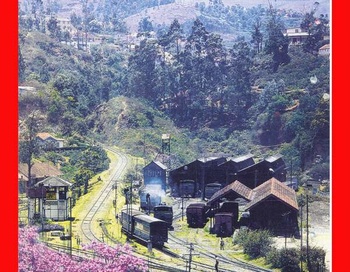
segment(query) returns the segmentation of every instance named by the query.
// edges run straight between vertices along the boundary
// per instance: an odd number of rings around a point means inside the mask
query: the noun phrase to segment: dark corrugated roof
[[[253,155],[252,154],[249,154],[245,155],[231,159],[233,161],[238,163],[239,162],[240,162],[253,158]]]
[[[251,189],[240,182],[237,180],[223,188],[215,193],[214,194],[208,201],[208,203],[209,205],[219,199],[232,192],[234,192],[246,199],[249,200],[250,200],[252,191],[252,189]]]
[[[272,163],[278,160],[283,158],[284,157],[280,154],[276,154],[274,155],[273,155],[265,159],[265,161]]]
[[[249,210],[260,202],[271,196],[274,196],[294,209],[298,210],[297,198],[294,190],[281,182],[274,178],[272,178],[267,181],[252,190],[251,201],[246,205],[245,210]]]

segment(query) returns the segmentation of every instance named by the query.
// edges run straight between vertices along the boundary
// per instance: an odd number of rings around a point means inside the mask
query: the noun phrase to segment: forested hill
[[[136,46],[132,47],[127,44],[119,44],[110,38],[114,30],[99,42],[91,43],[88,49],[78,50],[73,46],[72,37],[64,36],[55,18],[51,17],[47,22],[30,14],[22,14],[20,22],[19,72],[21,85],[34,87],[35,91],[22,93],[19,100],[21,119],[35,109],[39,109],[45,118],[44,127],[66,138],[78,135],[95,137],[99,140],[130,146],[130,150],[141,156],[143,152],[154,158],[159,151],[159,135],[172,132],[177,135],[173,144],[173,152],[179,161],[205,154],[229,153],[235,156],[250,152],[263,156],[280,151],[288,159],[298,157],[301,170],[314,169],[314,157],[322,158],[322,169],[316,171],[327,177],[329,169],[329,58],[318,54],[318,49],[327,42],[324,38],[329,32],[327,18],[311,12],[300,18],[300,24],[313,35],[303,46],[288,46],[288,40],[283,35],[284,27],[283,18],[271,8],[265,15],[263,23],[251,29],[251,39],[236,38],[228,46],[219,34],[209,31],[200,18],[193,20],[188,28],[175,19],[169,27],[164,27],[155,32],[147,18],[140,22]],[[92,35],[94,27],[87,31]]]

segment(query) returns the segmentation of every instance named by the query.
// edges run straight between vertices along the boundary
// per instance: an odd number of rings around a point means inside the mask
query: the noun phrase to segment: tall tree
[[[263,36],[262,32],[261,31],[262,24],[260,19],[259,18],[254,22],[253,27],[254,29],[251,34],[252,34],[252,42],[257,53],[258,53],[262,50]]]
[[[270,9],[269,20],[267,26],[267,36],[265,44],[265,52],[268,54],[272,54],[273,58],[273,72],[276,72],[278,68],[281,64],[285,64],[289,63],[290,59],[288,52],[288,38],[283,35],[283,31],[284,27],[282,22],[278,16],[277,11],[271,7]]]
[[[181,43],[184,38],[183,30],[178,20],[174,18],[174,20],[171,24],[168,31],[164,36],[160,37],[159,42],[165,49],[166,50],[175,55],[177,60],[179,60],[179,56],[181,49]]]
[[[150,37],[150,31],[151,33],[154,29],[151,20],[150,22],[150,17],[146,17],[142,19],[141,19],[138,26],[138,34],[137,34],[140,38],[141,36],[145,37]]]
[[[60,26],[59,26],[57,18],[53,16],[51,16],[47,23],[47,27],[50,33],[50,37],[55,38],[59,40],[61,40],[62,34]]]
[[[140,45],[129,59],[129,69],[128,73],[129,81],[128,88],[129,86],[129,94],[134,95],[137,97],[144,98],[154,102],[157,95],[154,91],[155,79],[155,67],[157,55],[156,43],[151,40],[145,39],[140,42]]]
[[[43,119],[39,111],[35,110],[29,114],[27,118],[22,122],[22,126],[20,130],[19,149],[19,158],[20,162],[27,164],[28,170],[28,187],[33,186],[32,181],[32,176],[31,172],[33,164],[33,158],[39,154],[39,148],[38,143],[36,137],[42,126],[42,121]]]
[[[251,76],[250,70],[253,62],[252,59],[252,53],[246,41],[240,41],[235,43],[232,48],[229,52],[229,62],[227,68],[227,77],[226,81],[228,87],[226,91],[226,100],[228,104],[229,114],[231,117],[233,122],[239,127],[243,126],[248,117],[247,112],[252,104],[251,84],[250,74]]]

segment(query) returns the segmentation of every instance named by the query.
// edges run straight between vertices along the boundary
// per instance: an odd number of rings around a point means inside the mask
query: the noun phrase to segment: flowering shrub
[[[19,229],[19,272],[27,272],[31,271],[36,272],[44,272],[48,271],[55,272],[95,272],[99,271],[108,272],[121,272],[128,271],[138,272],[147,271],[146,263],[143,260],[132,255],[131,247],[127,245],[118,245],[114,247],[109,246],[102,243],[94,242],[87,245],[83,245],[83,249],[94,253],[95,258],[85,258],[85,259],[74,257],[71,258],[68,254],[58,252],[48,247],[43,243],[39,241],[37,229],[36,227],[25,227]]]

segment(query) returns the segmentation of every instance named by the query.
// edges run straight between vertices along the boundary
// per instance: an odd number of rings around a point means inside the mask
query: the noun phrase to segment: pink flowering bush
[[[19,229],[19,272],[45,272],[49,271],[54,272],[96,272],[100,271],[107,272],[117,272],[130,271],[138,272],[147,271],[146,263],[143,260],[132,255],[131,247],[127,245],[111,247],[102,243],[94,242],[88,245],[84,245],[83,249],[92,252],[95,256],[92,258],[78,258],[73,256],[72,259],[67,253],[60,253],[48,247],[43,243],[39,241],[38,236],[37,228],[33,227],[27,227]]]

